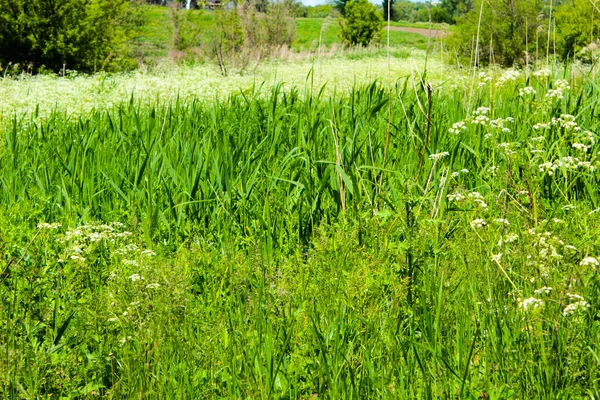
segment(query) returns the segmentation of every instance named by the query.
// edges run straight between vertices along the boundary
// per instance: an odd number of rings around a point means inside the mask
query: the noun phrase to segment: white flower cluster
[[[536,77],[549,77],[551,73],[552,72],[548,69],[543,69],[538,71],[537,71],[532,74]]]
[[[565,244],[561,239],[555,236],[550,232],[541,232],[539,233],[532,229],[525,231],[532,236],[532,243],[534,247],[538,249],[538,255],[540,259],[545,260],[552,260],[550,259],[558,260],[564,258],[558,251],[559,248],[563,248]]]
[[[486,209],[488,208],[488,204],[485,201],[483,196],[478,192],[475,191],[468,194],[468,198],[470,199],[476,204],[480,207]]]
[[[563,311],[563,316],[567,317],[577,313],[583,312],[590,308],[589,303],[581,296],[576,294],[572,294],[568,293],[567,295],[571,301],[576,301],[568,305],[567,305]]]
[[[545,286],[544,287],[534,290],[534,294],[537,295],[550,295],[554,288]]]
[[[480,229],[486,226],[487,225],[484,219],[476,219],[472,221],[471,222],[471,227],[474,229]]]
[[[563,98],[565,93],[570,87],[567,81],[565,80],[557,80],[554,85],[554,89],[549,89],[545,95],[546,99],[551,100],[555,100],[555,99],[559,100]]]
[[[429,157],[430,160],[437,161],[446,157],[449,156],[449,152],[442,152],[440,153],[430,154]]]
[[[584,257],[580,263],[580,266],[591,266],[595,268],[596,267],[599,265],[600,265],[598,260],[596,258],[587,256],[589,257]]]
[[[534,297],[530,297],[521,301],[520,299],[519,302],[519,306],[523,311],[527,311],[536,310],[542,307],[543,307],[543,301]]]
[[[454,123],[451,128],[449,128],[448,132],[457,135],[466,130],[466,125],[464,121],[461,121]]]
[[[520,88],[519,91],[519,96],[522,97],[531,96],[536,94],[536,90],[532,87],[530,86],[526,86],[528,87]]]
[[[59,223],[48,223],[42,222],[37,225],[37,229],[40,230],[55,230],[61,227],[62,225]]]
[[[468,174],[469,172],[469,170],[467,169],[462,169],[459,171],[452,172],[452,177],[456,178],[460,176],[460,174]]]
[[[514,70],[506,70],[501,76],[498,80],[496,85],[498,86],[502,86],[506,83],[510,81],[514,82],[515,81],[519,78],[520,74],[518,71]]]
[[[586,169],[591,172],[595,171],[596,167],[592,163],[588,161],[583,161],[576,157],[567,156],[553,162],[547,162],[543,163],[538,166],[540,173],[546,173],[551,176],[555,173],[558,168],[569,170]]]

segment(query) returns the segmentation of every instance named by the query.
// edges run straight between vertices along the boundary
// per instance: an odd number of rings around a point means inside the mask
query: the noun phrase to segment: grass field
[[[83,113],[76,113],[86,78],[54,80],[48,86],[72,85],[73,95],[52,112],[48,102],[37,115],[33,106],[8,106],[0,124],[0,392],[3,398],[281,398],[406,398],[515,399],[598,398],[600,394],[599,258],[598,89],[593,74],[573,74],[569,70],[484,72],[457,85],[424,84],[409,70],[388,93],[385,85],[367,79],[331,90],[304,83],[294,88],[271,83],[260,90],[227,90],[228,96],[162,97],[151,103],[152,90],[121,98],[118,90]],[[22,95],[46,84],[42,77],[0,84]],[[331,60],[340,69],[350,61]],[[130,78],[120,76],[116,87]]]

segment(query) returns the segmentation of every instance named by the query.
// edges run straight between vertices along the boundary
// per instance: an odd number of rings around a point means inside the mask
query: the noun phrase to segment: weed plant
[[[375,398],[594,398],[600,396],[598,238],[600,220],[598,184],[598,87],[591,77],[554,76],[549,70],[526,74],[508,71],[500,75],[478,74],[472,87],[440,90],[417,79],[398,81],[391,94],[376,82],[341,94],[273,88],[267,93],[247,92],[223,100],[168,103],[158,109],[130,102],[80,118],[59,111],[44,119],[19,115],[4,125],[0,145],[0,390],[4,398]],[[387,139],[388,100],[393,111]]]

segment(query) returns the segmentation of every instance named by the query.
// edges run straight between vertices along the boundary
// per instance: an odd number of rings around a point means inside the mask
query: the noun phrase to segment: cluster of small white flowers
[[[510,81],[516,81],[520,75],[519,71],[513,70],[506,70],[498,80],[496,86],[501,86]]]
[[[519,307],[524,311],[535,310],[540,308],[544,305],[543,301],[534,297],[530,297],[521,301],[519,301]]]
[[[492,80],[492,77],[490,76],[485,72],[480,72],[478,75],[479,80],[478,87],[478,88],[482,88],[483,87],[489,82]]]
[[[530,229],[526,232],[533,236],[533,246],[539,249],[538,254],[541,259],[548,260],[552,259],[559,260],[564,257],[558,252],[558,248],[564,247],[565,243],[559,238],[555,236],[550,232],[537,233],[534,229]]]
[[[492,166],[490,167],[489,167],[486,171],[492,175],[495,175],[496,171],[497,173],[498,167],[496,166]]]
[[[466,130],[466,125],[464,121],[461,121],[454,123],[451,128],[449,128],[448,132],[454,134],[458,135],[461,132],[465,130]]]
[[[490,119],[490,118],[485,115],[478,115],[470,121],[472,122],[470,123],[477,125],[485,125],[489,123]]]
[[[139,248],[136,244],[128,244],[120,248],[115,251],[115,254],[122,256],[124,256],[130,253],[136,252],[140,249]]]
[[[543,69],[538,71],[537,71],[533,73],[534,76],[539,77],[549,77],[551,73],[552,72],[548,69]]]
[[[466,199],[466,198],[462,193],[458,192],[453,192],[455,193],[449,194],[447,195],[447,199],[451,202],[460,202]]]
[[[482,208],[488,208],[488,204],[485,201],[484,197],[478,192],[475,191],[468,194],[468,198],[474,202],[476,204]]]
[[[482,115],[486,115],[490,112],[490,108],[488,107],[478,107],[473,113],[473,115],[477,116]]]
[[[534,294],[539,295],[550,295],[553,290],[553,288],[545,286],[544,287],[534,290]]]
[[[596,258],[587,256],[589,257],[584,257],[580,263],[580,266],[589,266],[596,267],[599,265],[600,265],[598,260]]]
[[[583,161],[576,157],[569,156],[565,156],[560,159],[553,162],[547,162],[543,163],[538,166],[540,173],[546,173],[551,176],[553,175],[555,171],[559,168],[563,168],[569,170],[586,169],[592,172],[597,168],[589,161]]]
[[[501,261],[503,254],[504,253],[499,253],[491,256],[491,261],[494,262],[499,263]]]
[[[482,219],[476,219],[470,222],[471,226],[474,229],[480,229],[486,226],[487,225],[485,221]]]
[[[142,256],[148,257],[152,257],[156,256],[156,252],[155,252],[151,250],[147,249],[143,251],[139,254]]]
[[[526,86],[528,87],[520,88],[519,91],[519,96],[523,97],[536,94],[536,90],[532,87],[530,86]]]
[[[505,236],[504,241],[506,243],[511,243],[517,241],[519,236],[515,233],[510,233]]]
[[[496,118],[498,119],[490,120],[490,127],[495,128],[500,130],[504,133],[509,133],[512,131],[507,127],[505,125],[506,122],[511,122],[514,120],[511,118],[505,118],[507,119],[501,118]]]
[[[430,154],[429,157],[430,160],[437,161],[448,156],[449,156],[449,152],[440,152],[442,153],[438,153]]]
[[[161,285],[157,283],[152,283],[147,285],[146,284],[146,289],[156,289],[160,287]]]
[[[532,126],[534,130],[546,129],[550,128],[550,125],[547,123],[538,123]],[[537,138],[533,138],[529,140],[535,140],[539,138],[542,138],[539,140],[543,140],[543,137],[539,137]]]
[[[558,99],[562,99],[564,96],[565,91],[566,91],[571,88],[566,80],[557,80],[555,83],[555,88],[553,89],[549,89],[545,95],[546,99],[551,100]]]
[[[507,226],[510,225],[509,221],[506,219],[502,218],[498,218],[494,220],[495,223]]]
[[[141,280],[145,280],[144,279],[141,275],[136,273],[137,274],[133,274],[127,278],[134,282]]]
[[[60,228],[62,225],[59,223],[48,223],[42,222],[37,225],[37,229],[39,230],[43,230],[45,229],[50,230],[54,230]]]
[[[459,177],[460,174],[468,174],[469,172],[469,170],[467,169],[463,169],[459,171],[452,172],[451,176],[455,178]]]
[[[137,261],[135,260],[130,260],[126,259],[122,261],[124,265],[129,266],[137,266],[139,265]]]
[[[590,308],[589,304],[582,296],[575,294],[567,293],[567,297],[572,301],[576,301],[574,303],[567,305],[563,311],[563,316],[567,317],[576,313],[582,312]]]

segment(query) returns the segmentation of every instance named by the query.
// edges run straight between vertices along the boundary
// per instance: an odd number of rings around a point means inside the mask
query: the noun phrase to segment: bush
[[[342,36],[346,44],[353,46],[358,45],[367,46],[377,38],[381,29],[382,23],[382,18],[377,8],[366,0],[348,1],[345,7],[345,18],[341,20]]]
[[[56,72],[65,68],[89,71],[103,68],[112,60],[116,60],[122,51],[132,21],[129,17],[129,0],[92,0],[84,2],[79,0],[58,0],[49,2],[44,0],[0,0],[0,63],[6,64],[10,62],[30,66],[33,70],[48,69]]]

